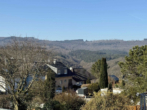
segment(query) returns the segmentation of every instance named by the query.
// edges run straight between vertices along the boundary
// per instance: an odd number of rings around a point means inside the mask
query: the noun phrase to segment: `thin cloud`
[[[132,17],[139,20],[143,21],[145,20],[140,17],[133,15],[129,15]]]

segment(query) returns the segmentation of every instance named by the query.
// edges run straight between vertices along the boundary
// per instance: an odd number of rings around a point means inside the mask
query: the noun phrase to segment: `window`
[[[60,80],[60,84],[62,84],[62,80]]]
[[[61,75],[60,74],[60,71],[59,69],[57,74]]]
[[[67,69],[64,69],[64,74],[67,74]]]
[[[63,81],[66,83],[66,80]]]

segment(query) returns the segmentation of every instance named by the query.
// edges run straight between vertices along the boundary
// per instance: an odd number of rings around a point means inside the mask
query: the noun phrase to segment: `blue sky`
[[[147,0],[0,0],[0,37],[12,36],[33,37],[40,39],[53,40],[64,40],[76,39],[93,40],[112,39],[135,40],[142,40],[147,37]]]

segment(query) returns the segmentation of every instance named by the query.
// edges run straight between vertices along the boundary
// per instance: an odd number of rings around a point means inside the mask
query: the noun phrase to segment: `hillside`
[[[93,63],[99,59],[103,58],[101,57],[106,57],[107,59],[108,65],[111,67],[107,70],[109,74],[113,74],[121,78],[121,75],[119,66],[116,64],[120,61],[124,61],[124,56],[128,55],[128,51],[134,46],[138,45],[139,46],[145,45],[147,44],[147,40],[137,41],[132,41],[114,40],[105,40],[89,41],[85,41],[81,39],[75,40],[56,41],[42,40],[37,39],[33,37],[27,37],[27,38],[11,36],[12,37],[0,37],[0,45],[2,46],[7,44],[11,44],[13,38],[14,41],[16,39],[20,41],[28,40],[34,42],[39,43],[42,45],[44,45],[50,50],[54,53],[54,58],[55,58],[63,62],[66,66],[71,67],[83,67],[90,71],[90,69]]]
[[[77,40],[73,40],[57,41],[41,40],[37,39],[33,37],[29,37],[25,38],[21,37],[17,37],[18,40],[22,41],[23,40],[30,40],[34,42],[41,43],[39,44],[44,44],[49,48],[51,48],[55,50],[53,51],[59,52],[66,53],[76,50],[88,50],[92,51],[105,50],[116,50],[128,52],[130,48],[131,49],[134,46],[138,45],[139,46],[145,45],[147,44],[147,40],[144,40],[140,41],[142,40],[131,41],[115,40],[105,40],[89,41],[85,41],[81,39]],[[11,40],[16,38],[15,36],[10,36],[12,37],[0,37],[0,45],[2,45],[7,44],[11,42]]]

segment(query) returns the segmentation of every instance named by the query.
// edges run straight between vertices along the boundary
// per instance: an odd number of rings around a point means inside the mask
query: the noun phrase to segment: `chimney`
[[[55,59],[54,58],[53,63],[56,64],[57,60]]]
[[[73,73],[73,68],[71,67],[70,68],[70,69]]]

